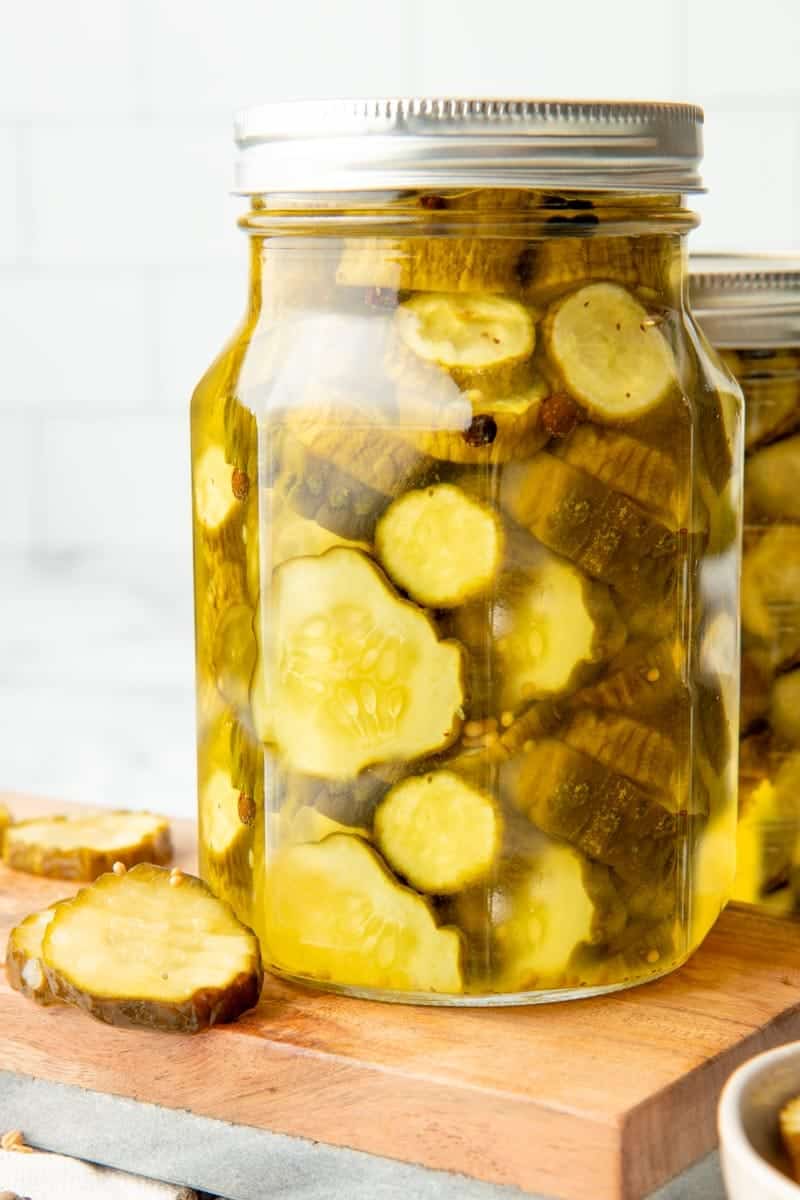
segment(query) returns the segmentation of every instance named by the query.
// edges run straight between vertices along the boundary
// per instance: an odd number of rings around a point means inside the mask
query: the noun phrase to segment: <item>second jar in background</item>
[[[692,259],[692,306],[705,331],[743,387],[746,403],[745,521],[741,598],[742,634],[740,800],[737,877],[734,898],[782,913],[800,912],[800,258],[706,255]]]

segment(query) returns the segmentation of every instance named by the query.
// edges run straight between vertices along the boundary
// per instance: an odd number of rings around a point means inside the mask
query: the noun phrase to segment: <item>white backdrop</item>
[[[697,202],[705,223],[692,242],[700,248],[800,249],[798,154],[800,147],[800,4],[795,0],[568,0],[393,0],[282,0],[0,0],[0,596],[0,786],[40,790],[97,803],[146,805],[189,814],[193,807],[193,726],[187,408],[191,388],[236,322],[244,300],[245,246],[234,220],[242,205],[227,195],[231,173],[230,117],[237,107],[276,97],[416,93],[688,99],[705,105],[708,196]]]

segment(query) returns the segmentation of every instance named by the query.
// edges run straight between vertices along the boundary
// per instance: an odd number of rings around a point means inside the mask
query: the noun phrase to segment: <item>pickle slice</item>
[[[301,409],[291,414],[283,440],[281,471],[277,481],[277,492],[299,513],[342,537],[357,541],[370,540],[376,519],[394,497],[425,480],[435,472],[435,463],[407,439],[400,436],[392,427],[394,418],[387,414],[381,423],[374,413],[363,411],[344,399]]]
[[[423,452],[435,459],[462,464],[485,465],[502,463],[531,456],[547,442],[549,435],[542,423],[543,406],[551,389],[542,377],[530,372],[510,390],[499,390],[484,383],[461,391],[447,374],[436,367],[402,374],[396,387],[400,432]]]
[[[412,760],[449,745],[458,734],[464,697],[462,648],[454,641],[441,641],[428,616],[411,603],[400,598],[374,563],[358,551],[335,547],[319,557],[294,559],[281,565],[274,574],[271,621],[272,655],[266,690],[272,693],[272,723],[276,742],[290,769],[334,779],[354,778],[367,765],[398,759]]]
[[[263,521],[266,555],[273,569],[291,558],[319,555],[336,546],[344,546],[369,552],[370,546],[366,541],[352,540],[335,533],[316,521],[298,513],[275,491],[270,489],[265,503],[266,513]]]
[[[201,838],[206,851],[209,882],[215,893],[227,895],[231,885],[244,874],[249,877],[248,854],[252,840],[253,809],[254,799],[233,781],[231,772],[219,767],[211,773],[201,789],[199,810]]]
[[[532,315],[525,306],[510,298],[491,295],[464,295],[456,293],[417,293],[398,307],[395,318],[400,344],[418,358],[445,369],[460,386],[468,387],[487,378],[510,381],[513,377],[513,369],[530,358],[535,346],[535,327]]]
[[[783,1105],[779,1115],[779,1126],[784,1147],[792,1164],[795,1181],[800,1184],[800,1095]]]
[[[794,746],[800,747],[800,670],[795,670],[777,678],[772,689],[769,706],[769,718],[771,727],[779,738]],[[798,824],[800,827],[800,800],[798,806]]]
[[[202,881],[190,875],[173,876],[168,869],[142,863],[123,875],[107,874],[69,900],[60,902],[43,938],[43,957],[46,977],[54,996],[85,1010],[91,1016],[114,1025],[134,1025],[179,1032],[191,1032],[233,1020],[258,1002],[263,977],[258,942],[253,932],[239,922],[229,905],[217,900]]]
[[[420,604],[438,608],[454,607],[486,592],[496,577],[503,555],[503,530],[496,513],[452,484],[441,484],[406,493],[391,504],[379,521],[375,533],[375,547],[381,563],[392,580]]]
[[[670,454],[617,430],[584,423],[576,428],[560,449],[559,456],[571,465],[592,475],[614,489],[668,520],[674,519],[678,475],[677,466]]]
[[[249,605],[239,604],[230,607],[222,614],[216,629],[212,650],[212,659],[216,686],[223,699],[240,715],[247,713],[249,706],[250,683],[254,672],[257,655],[257,645],[253,627],[254,615]]]
[[[562,735],[565,743],[624,775],[645,788],[663,791],[668,798],[674,794],[678,764],[675,743],[658,730],[622,713],[592,711],[583,709],[576,712]]]
[[[571,960],[581,948],[607,938],[625,922],[624,911],[606,869],[591,863],[570,845],[543,840],[542,849],[533,857],[507,894],[493,899],[492,910],[497,919],[496,938],[500,963],[496,986],[499,990],[512,992],[547,987],[563,987],[580,982],[570,970]]]
[[[638,606],[667,598],[674,582],[678,545],[677,534],[620,492],[543,450],[527,463],[511,463],[504,471],[500,492],[501,502],[510,515],[552,550],[574,562],[589,574],[628,594]]]
[[[389,873],[379,856],[361,838],[337,834],[318,843],[287,847],[274,858],[267,873],[266,940],[271,961],[278,969],[293,975],[354,986],[393,990],[457,994],[463,990],[461,938],[455,928],[438,928],[428,904],[413,891],[400,885]]]
[[[346,240],[336,275],[339,286],[372,287],[391,290],[478,292],[503,291],[516,284],[515,267],[519,253],[519,243],[514,238],[457,238],[436,236],[404,239],[360,237]]]
[[[573,696],[573,703],[584,707],[625,711],[644,716],[651,714],[674,698],[680,687],[681,648],[679,642],[663,639],[656,641],[637,640],[629,642],[611,662],[604,676],[595,683],[582,689]]]
[[[12,825],[5,836],[4,859],[11,868],[38,875],[69,880],[92,881],[118,861],[129,867],[142,862],[169,863],[173,854],[168,820],[147,812],[109,811],[82,816],[58,816],[28,820]]]
[[[662,873],[677,844],[677,821],[675,812],[667,808],[655,797],[622,774],[559,741],[546,739],[535,743],[520,759],[510,763],[504,784],[515,807],[526,814],[541,831],[568,841],[590,857],[613,867],[623,879],[633,881]]]
[[[748,459],[745,470],[746,517],[751,520],[800,522],[800,436],[793,436],[758,450]]]
[[[517,589],[508,588],[506,605],[503,594],[492,608],[492,623],[497,654],[500,664],[500,705],[503,710],[516,710],[532,700],[567,694],[575,689],[596,666],[617,653],[625,640],[625,631],[606,589],[585,577],[571,563],[549,557],[538,567],[534,568]]]
[[[771,665],[777,667],[792,660],[800,651],[800,527],[776,526],[766,530],[755,545],[746,549],[743,559],[741,581],[741,614],[744,632],[765,641]]]
[[[379,848],[392,868],[419,891],[441,895],[456,893],[487,875],[499,852],[502,829],[496,805],[488,794],[475,788],[450,770],[439,770],[429,774],[406,779],[391,789],[377,809],[375,816],[375,834]]]
[[[48,984],[42,963],[42,942],[45,931],[55,915],[56,904],[46,909],[30,915],[12,929],[8,940],[6,954],[6,978],[11,987],[40,1004],[47,1005],[57,1002]]]
[[[608,283],[595,283],[582,288],[556,303],[548,314],[545,324],[545,338],[548,355],[569,393],[600,421],[615,423],[629,422],[656,408],[676,386],[676,366],[672,350],[658,327],[649,320],[646,309],[623,287]]]
[[[293,814],[287,814],[287,819],[281,821],[280,836],[282,846],[306,843],[318,843],[335,834],[357,836],[369,841],[370,835],[368,829],[344,824],[322,812],[311,804],[302,804]]]

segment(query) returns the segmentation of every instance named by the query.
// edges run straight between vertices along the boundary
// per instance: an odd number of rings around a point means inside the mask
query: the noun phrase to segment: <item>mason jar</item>
[[[260,935],[267,966],[288,979],[366,997],[440,1004],[511,1004],[587,996],[646,981],[678,967],[705,936],[728,897],[734,867],[738,680],[737,587],[740,544],[741,409],[738,388],[700,337],[685,303],[685,237],[697,222],[683,196],[698,189],[702,113],[689,105],[403,100],[277,104],[246,113],[237,122],[238,190],[251,204],[240,223],[250,240],[251,283],[244,322],[196,389],[192,406],[200,853],[203,876]]]
[[[691,260],[691,290],[696,313],[706,333],[740,383],[746,398],[744,501],[745,524],[741,600],[742,636],[738,859],[734,898],[783,914],[800,910],[800,257],[737,255],[700,255]]]

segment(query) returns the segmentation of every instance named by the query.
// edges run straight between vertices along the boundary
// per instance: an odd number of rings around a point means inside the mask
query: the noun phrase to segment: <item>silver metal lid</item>
[[[752,348],[800,344],[800,255],[701,254],[690,257],[690,289],[692,309],[711,342],[718,346],[733,348]]]
[[[698,170],[702,156],[702,109],[689,104],[556,100],[423,98],[281,101],[241,112],[234,121],[237,148],[236,191],[243,195],[266,192],[353,191],[418,187],[502,186],[681,194],[703,190]]]

